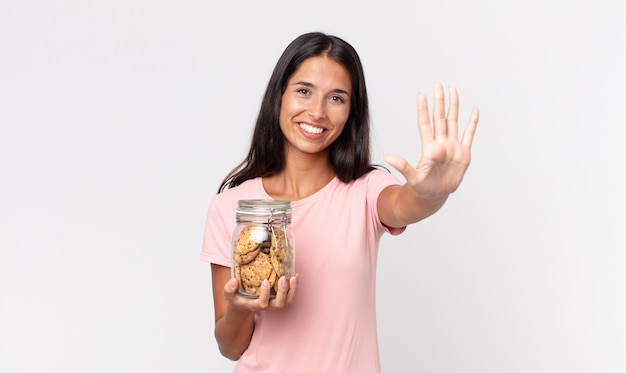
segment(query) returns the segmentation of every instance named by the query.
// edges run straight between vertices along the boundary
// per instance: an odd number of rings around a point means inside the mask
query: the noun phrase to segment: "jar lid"
[[[239,200],[238,202],[237,213],[263,216],[282,215],[280,214],[290,215],[291,213],[290,201],[282,200],[260,199],[252,199],[248,200]]]

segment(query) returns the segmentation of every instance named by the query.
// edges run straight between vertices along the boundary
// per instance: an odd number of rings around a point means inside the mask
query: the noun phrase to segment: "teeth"
[[[305,131],[312,134],[319,134],[323,132],[323,128],[314,127],[305,123],[299,123],[300,127]]]

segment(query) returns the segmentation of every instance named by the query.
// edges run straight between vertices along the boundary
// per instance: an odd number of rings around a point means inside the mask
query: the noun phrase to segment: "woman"
[[[361,62],[355,50],[340,38],[320,33],[308,33],[298,37],[285,49],[272,74],[261,106],[249,152],[245,160],[226,177],[209,207],[203,249],[201,259],[211,262],[215,313],[215,336],[222,355],[238,361],[235,371],[242,372],[380,372],[375,316],[376,258],[380,238],[384,233],[399,234],[409,225],[434,214],[458,187],[470,162],[470,149],[478,119],[478,112],[475,108],[460,142],[457,133],[458,94],[451,87],[448,114],[444,113],[445,99],[442,85],[434,84],[433,126],[430,122],[426,97],[418,94],[418,123],[422,144],[422,156],[415,168],[399,156],[386,156],[385,160],[407,179],[403,185],[387,171],[374,167],[370,162],[368,99]],[[264,281],[258,300],[237,296],[237,280],[231,277],[231,237],[235,224],[235,209],[239,199],[276,199],[292,201],[292,228],[297,244],[297,276],[279,279],[277,295],[271,299],[268,282]]]

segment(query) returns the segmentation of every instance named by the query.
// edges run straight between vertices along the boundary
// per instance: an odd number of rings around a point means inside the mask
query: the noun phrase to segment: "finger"
[[[443,87],[440,83],[434,83],[434,97],[433,112],[434,132],[435,136],[440,135],[447,135],[447,126],[445,114],[445,97]]]
[[[289,288],[287,280],[285,276],[281,276],[278,281],[277,291],[275,297],[270,302],[271,307],[276,308],[283,308],[286,303],[286,299]]]
[[[458,119],[459,101],[458,92],[455,87],[449,87],[449,95],[450,101],[448,109],[447,120],[447,124],[448,134],[450,138],[457,140],[458,138]]]
[[[383,159],[390,165],[397,170],[404,176],[407,181],[411,180],[416,170],[403,158],[397,155],[388,154],[383,156]]]
[[[426,96],[421,92],[420,92],[417,99],[418,127],[420,136],[423,142],[432,140],[433,136],[433,132],[431,126],[429,118],[428,105]]]
[[[294,301],[298,284],[298,274],[294,275],[296,276],[292,276],[289,280],[289,288],[286,299],[286,303],[291,305]]]
[[[461,141],[462,145],[467,146],[465,147],[471,148],[478,123],[479,117],[479,112],[478,108],[474,107],[470,116],[470,119],[468,124],[464,131],[463,136]]]
[[[238,281],[234,278],[232,278],[224,285],[223,292],[224,299],[229,300],[234,298],[238,287]]]
[[[260,287],[259,296],[257,300],[258,307],[261,309],[266,309],[269,307],[270,299],[270,287],[268,279],[264,279]]]

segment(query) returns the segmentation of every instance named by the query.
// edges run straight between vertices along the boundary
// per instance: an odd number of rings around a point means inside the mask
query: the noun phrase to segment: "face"
[[[296,152],[311,154],[327,154],[328,148],[341,134],[350,113],[350,106],[352,91],[351,79],[346,69],[339,63],[325,56],[307,58],[288,80],[282,99],[280,114],[280,127],[286,139],[287,153]]]

